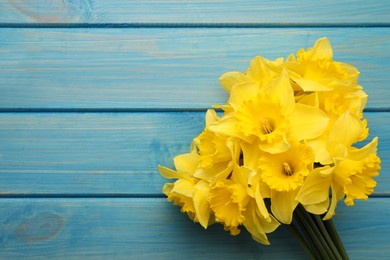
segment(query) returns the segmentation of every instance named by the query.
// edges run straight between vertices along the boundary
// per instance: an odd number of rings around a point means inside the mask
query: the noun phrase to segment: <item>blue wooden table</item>
[[[157,171],[157,165],[173,166],[172,157],[187,151],[191,141],[204,127],[204,113],[211,105],[224,103],[228,96],[219,85],[218,78],[222,73],[233,70],[245,71],[252,57],[259,55],[274,59],[313,45],[317,38],[328,36],[334,48],[335,59],[355,65],[361,71],[360,82],[370,97],[365,112],[372,136],[379,136],[379,154],[382,160],[382,169],[375,192],[368,201],[360,202],[354,207],[347,207],[340,203],[334,220],[351,259],[384,259],[390,257],[390,153],[390,1],[339,0],[321,1],[302,0],[296,1],[245,0],[241,1],[121,0],[57,0],[11,1],[0,0],[0,259],[302,259],[306,255],[284,227],[270,235],[271,246],[257,245],[246,232],[233,238],[218,224],[206,230],[193,223],[174,206],[167,202],[161,191],[164,180]]]

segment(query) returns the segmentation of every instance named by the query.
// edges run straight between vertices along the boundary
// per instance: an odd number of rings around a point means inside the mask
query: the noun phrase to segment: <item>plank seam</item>
[[[83,198],[87,199],[112,198],[141,198],[166,198],[166,195],[162,194],[0,194],[0,200],[3,199],[47,199],[55,198],[58,199],[72,199]],[[377,193],[370,195],[370,198],[389,198],[390,194],[384,193]]]
[[[0,199],[10,199],[12,198],[19,199],[42,198],[40,199],[53,198],[67,199],[78,198],[94,199],[105,198],[166,198],[166,195],[162,194],[0,194]]]
[[[206,108],[144,108],[0,108],[0,114],[13,113],[70,113],[68,114],[77,113],[161,113],[184,112],[201,112],[205,113],[207,110],[212,108],[211,106]],[[390,112],[390,108],[367,108],[363,110],[366,113],[386,113]],[[222,109],[214,109],[218,112],[222,112]]]
[[[206,112],[210,107],[206,108],[0,108],[0,113],[134,113],[153,112],[151,113],[159,112],[163,113],[178,112]]]
[[[384,22],[382,23],[94,23],[96,24],[88,23],[66,23],[68,24],[60,23],[4,23],[0,24],[0,28],[377,28],[390,27],[390,23]]]

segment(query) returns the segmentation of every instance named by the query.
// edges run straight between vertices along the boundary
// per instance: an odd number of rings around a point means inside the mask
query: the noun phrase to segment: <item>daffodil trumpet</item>
[[[379,175],[380,159],[377,155],[378,137],[366,140],[369,134],[368,123],[362,114],[368,98],[358,82],[359,71],[353,65],[333,60],[333,52],[328,38],[321,38],[311,48],[299,50],[296,55],[292,54],[285,59],[281,58],[272,61],[260,56],[254,58],[246,72],[227,72],[220,77],[221,86],[230,94],[226,104],[216,105],[206,112],[204,130],[194,139],[188,152],[174,157],[174,169],[158,165],[161,176],[174,181],[164,185],[163,190],[169,201],[181,207],[181,211],[205,228],[215,223],[221,223],[231,235],[238,235],[243,227],[251,234],[254,240],[265,245],[271,244],[266,236],[283,224],[289,228],[312,259],[349,259],[333,224],[332,218],[336,213],[336,206],[342,199],[347,206],[353,206],[356,199],[365,200],[373,193],[376,185],[374,178]],[[363,141],[365,145],[357,144]]]

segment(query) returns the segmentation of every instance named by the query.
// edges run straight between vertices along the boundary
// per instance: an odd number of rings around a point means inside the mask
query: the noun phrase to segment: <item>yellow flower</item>
[[[372,178],[379,175],[380,165],[380,158],[376,155],[378,139],[377,137],[364,147],[360,149],[352,147],[348,149],[348,155],[342,160],[336,163],[334,173],[335,182],[343,188],[343,191],[346,196],[345,201],[346,205],[350,206],[354,206],[354,199],[360,199],[364,200],[368,199],[368,195],[372,194],[377,183]]]
[[[304,92],[321,91],[328,91],[332,90],[336,87],[342,87],[351,91],[355,91],[361,89],[361,87],[356,85],[358,79],[359,73],[356,68],[349,64],[334,61],[332,48],[328,39],[326,38],[321,38],[316,42],[314,46],[306,51],[303,49],[297,52],[297,59],[294,55],[290,55],[286,61],[285,66],[294,82],[298,84]]]
[[[251,82],[256,84],[259,88],[264,87],[272,80],[280,76],[282,71],[283,57],[273,61],[268,60],[261,56],[257,56],[251,61],[250,66],[246,72],[247,73],[238,72],[234,71],[225,73],[220,77],[220,82],[223,87],[227,92],[231,92],[231,89],[236,85],[247,82]]]
[[[262,180],[269,186],[271,190],[280,191],[289,191],[294,190],[302,186],[304,179],[309,173],[313,167],[314,159],[312,151],[304,144],[293,144],[290,149],[285,152],[276,154],[263,153],[259,160],[259,167]]]
[[[226,230],[230,230],[231,235],[238,235],[240,232],[238,226],[243,224],[245,218],[243,214],[250,199],[247,189],[248,171],[245,169],[235,164],[233,170],[228,178],[219,181],[214,184],[210,190],[209,194],[210,206],[214,213],[216,221],[224,224]]]
[[[193,175],[195,177],[199,179],[205,180],[212,185],[217,181],[226,179],[231,173],[233,171],[234,165],[238,163],[240,155],[239,142],[237,139],[230,137],[224,141],[224,145],[228,148],[229,154],[219,155],[220,150],[217,150],[215,155],[213,151],[213,159],[219,158],[222,161],[213,162],[206,166],[197,168]],[[212,141],[206,142],[209,140],[207,139],[202,140],[205,146],[213,146]],[[214,135],[210,130],[209,134],[213,136],[212,140],[216,139]],[[212,156],[209,154],[206,158],[208,159]],[[227,148],[223,147],[223,151]],[[207,156],[204,153],[203,156]],[[199,157],[202,158],[202,155]],[[202,164],[199,165],[202,166]]]
[[[205,228],[209,225],[210,211],[209,203],[208,199],[209,185],[207,181],[198,179],[192,176],[199,168],[199,156],[194,148],[190,153],[178,155],[174,159],[174,163],[176,171],[170,169],[159,165],[158,170],[162,176],[168,179],[179,179],[172,183],[166,183],[163,188],[163,193],[167,195],[169,201],[182,207],[180,211],[187,213],[190,218],[199,223]]]
[[[270,82],[265,88],[261,89],[254,83],[244,83],[234,86],[231,90],[231,95],[229,100],[229,104],[232,108],[233,112],[225,114],[218,123],[209,125],[209,129],[217,133],[236,137],[249,143],[252,143],[257,140],[261,150],[271,153],[277,153],[287,151],[290,145],[287,139],[300,141],[302,140],[313,139],[321,135],[326,129],[328,122],[328,118],[322,111],[315,107],[302,104],[295,104],[293,89],[291,87],[287,73],[283,72],[280,77]]]
[[[279,225],[277,221],[273,216],[269,214],[262,197],[258,188],[252,193],[252,189],[248,188],[251,177],[254,173],[251,169],[244,166],[240,167],[236,164],[230,178],[216,183],[211,189],[209,193],[210,201],[210,206],[214,213],[217,221],[224,224],[226,230],[229,230],[232,235],[236,235],[240,233],[239,226],[244,225],[246,229],[250,232],[253,238],[257,241],[263,244],[269,244],[266,234],[274,231]]]
[[[336,146],[332,149],[332,155],[334,162],[334,166],[328,166],[316,169],[310,173],[297,196],[297,200],[305,206],[306,210],[316,214],[321,214],[328,211],[324,219],[329,219],[334,215],[337,202],[345,196],[345,203],[351,207],[354,203],[354,199],[367,199],[369,195],[373,193],[376,182],[372,179],[379,174],[380,166],[380,158],[376,155],[378,140],[376,136],[369,144],[360,149],[351,146],[352,141],[359,135],[359,131],[353,127],[353,120],[345,120],[344,127],[339,128],[337,133],[333,132],[331,136],[333,136],[333,141],[338,141]],[[328,192],[330,187],[332,190],[332,200],[329,207],[329,201]]]
[[[329,117],[337,117],[347,112],[354,114],[360,118],[364,117],[363,116],[363,110],[366,104],[367,100],[367,95],[364,91],[360,90],[355,91],[351,92],[345,92],[341,88],[330,91],[318,92],[319,107],[325,112],[326,112]]]
[[[207,228],[209,224],[210,212],[210,208],[208,200],[209,184],[202,180],[196,183],[189,180],[184,179],[180,179],[173,183],[166,183],[163,188],[163,193],[167,195],[168,202],[172,202],[176,205],[181,206],[181,211],[187,214],[194,222],[198,222],[205,228]]]
[[[247,208],[244,214],[245,218],[243,224],[247,230],[251,233],[253,239],[258,242],[266,245],[270,244],[266,235],[266,234],[274,231],[280,225],[276,219],[271,215],[269,215],[269,218],[265,218],[259,210],[258,206],[255,200],[251,199],[247,206]]]
[[[170,169],[160,165],[159,164],[158,169],[160,173],[164,178],[171,179],[183,179],[192,180],[193,178],[193,173],[198,169],[200,160],[199,156],[194,148],[193,148],[190,153],[182,154],[175,156],[173,160],[176,171]]]
[[[192,197],[193,197],[194,187],[194,182],[184,179],[180,179],[173,183],[166,183],[163,188],[163,192],[167,197],[168,201],[172,202],[176,205],[181,206],[181,211],[188,214],[191,219],[195,219],[196,215],[196,211]]]
[[[309,140],[308,139],[307,143],[315,152],[315,161],[325,165],[333,164],[335,158],[340,156],[343,157],[343,155],[339,155],[340,151],[340,144],[344,147],[348,147],[357,142],[363,140],[368,136],[367,120],[360,120],[356,115],[351,113],[348,111],[339,116],[331,118],[327,129],[321,136],[315,139]]]
[[[239,184],[227,179],[222,181],[217,182],[211,189],[209,194],[210,202],[210,206],[215,214],[216,221],[224,223],[225,227],[229,228],[231,235],[238,235],[240,231],[237,227],[242,224],[245,218],[243,214],[245,210],[250,198],[247,193],[246,188]]]
[[[218,163],[224,162],[228,162],[232,161],[232,152],[228,144],[228,136],[221,134],[215,133],[207,128],[210,124],[218,122],[220,120],[216,114],[215,110],[209,109],[206,114],[206,127],[196,140],[199,149],[200,159],[200,166],[204,168],[209,168],[213,166]]]
[[[326,166],[313,169],[307,177],[296,198],[305,208],[309,212],[319,215],[324,213],[328,210],[330,201],[329,198],[329,190],[331,187],[333,179],[333,168]],[[339,200],[341,193],[336,191],[337,187],[332,187],[332,197],[336,198],[335,201]]]
[[[304,144],[297,143],[292,145],[288,151],[277,154],[272,154],[264,153],[259,160],[259,168],[262,181],[267,184],[271,192],[271,211],[278,220],[286,224],[291,224],[293,212],[298,203],[298,201],[294,199],[298,193],[299,189],[303,184],[305,178],[313,168],[314,158],[312,151]]]
[[[241,145],[243,156],[243,168],[250,169],[248,176],[248,192],[251,197],[255,197],[257,202],[258,202],[259,208],[265,218],[268,218],[267,211],[265,211],[264,207],[260,205],[263,198],[271,198],[271,192],[269,186],[262,180],[261,175],[259,168],[259,160],[264,153],[265,152],[261,151],[257,143],[250,144],[248,143],[242,143]]]

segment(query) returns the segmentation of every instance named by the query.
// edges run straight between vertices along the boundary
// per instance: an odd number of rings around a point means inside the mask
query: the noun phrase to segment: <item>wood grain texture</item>
[[[191,140],[203,131],[204,123],[204,112],[182,112],[180,113],[122,113],[118,114],[102,113],[92,114],[74,113],[68,114],[34,113],[0,114],[0,191],[4,194],[81,194],[134,195],[161,194],[162,185],[167,181],[160,176],[157,170],[158,163],[173,168],[172,158],[178,154],[188,152]],[[371,138],[378,135],[380,140],[379,155],[382,160],[382,174],[377,178],[378,184],[375,190],[377,194],[390,195],[390,182],[388,171],[390,164],[390,113],[366,113],[371,131]]]
[[[227,95],[219,85],[218,78],[225,72],[234,70],[245,71],[254,56],[261,55],[271,59],[285,57],[303,47],[311,47],[318,38],[328,36],[334,47],[335,59],[355,65],[361,71],[360,82],[370,96],[368,108],[389,108],[390,93],[388,88],[390,65],[390,28],[378,28],[284,29],[187,29],[180,28],[140,29],[2,29],[0,32],[2,39],[0,43],[0,102],[0,108],[126,108],[188,109],[199,108],[208,108],[213,104],[226,102]]]
[[[199,224],[195,224],[176,207],[161,198],[140,198],[132,199],[2,199],[0,206],[0,224],[1,242],[0,259],[106,259],[108,257],[118,259],[282,259],[287,255],[289,259],[305,259],[305,253],[284,227],[280,228],[269,236],[271,246],[265,246],[255,243],[244,229],[240,236],[233,237],[223,230],[223,226],[216,224],[205,231]],[[346,207],[340,203],[334,220],[347,251],[351,259],[377,259],[390,254],[390,242],[387,235],[390,231],[388,220],[390,200],[381,198],[374,198],[367,202],[359,202],[355,207]]]
[[[228,0],[199,1],[191,0],[184,1],[178,0],[134,0],[130,1],[122,0],[113,0],[109,1],[99,0],[37,0],[31,1],[21,0],[0,1],[0,23],[123,23],[250,23],[260,23],[264,24],[275,23],[293,23],[297,24],[314,23],[328,24],[347,23],[367,24],[372,23],[389,23],[390,3],[385,0],[366,1],[356,0],[339,1],[335,0],[316,2],[308,0],[293,1],[249,0],[240,1]]]
[[[0,119],[0,156],[1,174],[0,189],[1,193],[15,194],[19,193],[84,194],[92,193],[109,194],[131,193],[136,194],[161,193],[163,179],[157,172],[157,164],[172,165],[172,159],[176,154],[188,152],[192,139],[200,133],[204,126],[204,113],[173,113],[67,114],[46,114],[28,113],[26,114],[1,114]]]

